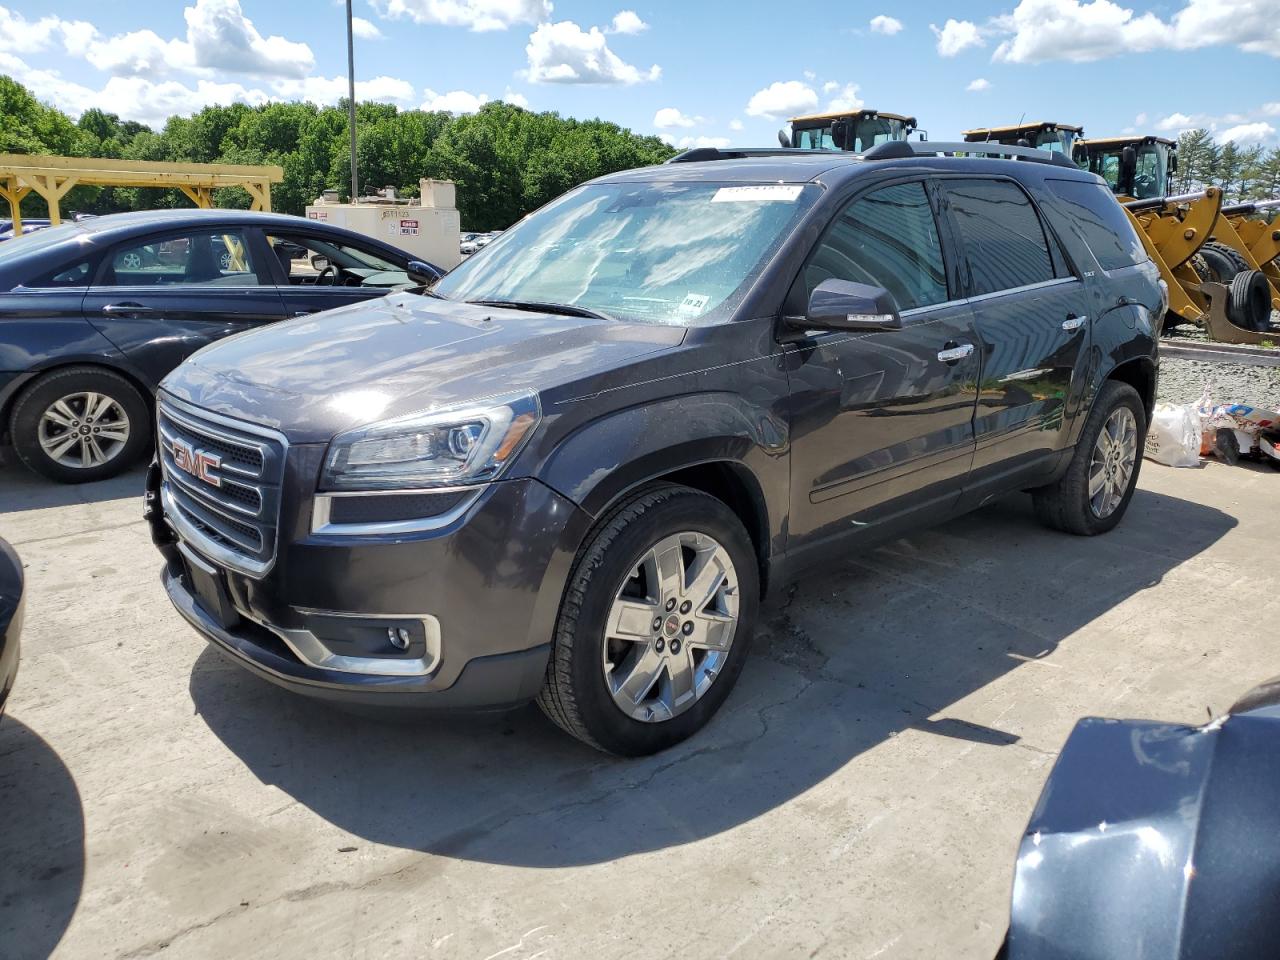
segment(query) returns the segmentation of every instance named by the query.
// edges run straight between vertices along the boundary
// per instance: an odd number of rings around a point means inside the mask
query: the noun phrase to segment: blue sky
[[[361,97],[463,112],[487,98],[508,100],[581,118],[598,116],[681,143],[772,144],[787,115],[838,104],[914,114],[933,139],[951,139],[968,126],[1014,122],[1021,116],[1081,123],[1093,137],[1137,129],[1171,135],[1191,126],[1210,126],[1221,138],[1280,145],[1280,8],[1275,0],[1180,0],[1128,8],[1106,0],[960,0],[922,3],[743,0],[736,2],[589,2],[585,0],[355,0],[357,73]],[[345,91],[345,7],[330,0],[180,0],[147,4],[107,4],[85,0],[0,0],[0,68],[73,116],[93,105],[158,126],[169,112],[188,113],[206,103],[304,98],[331,103]]]

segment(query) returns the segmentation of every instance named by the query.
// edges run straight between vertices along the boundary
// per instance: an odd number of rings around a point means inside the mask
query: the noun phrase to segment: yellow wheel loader
[[[865,109],[855,111],[818,114],[795,117],[790,120],[791,132],[780,130],[778,136],[782,147],[808,149],[833,149],[861,153],[880,143],[891,141],[906,141],[917,128],[916,117]]]
[[[1044,121],[1003,126],[976,128],[964,131],[963,138],[966,143],[996,143],[1009,146],[1025,146],[1073,157],[1075,144],[1083,134],[1083,128],[1075,125]]]

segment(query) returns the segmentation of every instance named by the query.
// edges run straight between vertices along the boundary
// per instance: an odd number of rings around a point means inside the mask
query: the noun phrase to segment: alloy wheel
[[[1106,519],[1116,510],[1126,495],[1137,458],[1137,424],[1135,416],[1128,406],[1121,405],[1111,412],[1099,434],[1093,450],[1089,469],[1088,492],[1091,510],[1097,519]]]
[[[606,623],[602,655],[603,676],[616,705],[630,718],[644,722],[661,722],[682,714],[704,696],[726,666],[738,622],[738,577],[727,549],[705,533],[687,531],[668,536],[649,548],[637,561],[616,594]]]
[[[88,391],[66,395],[50,404],[41,415],[37,430],[37,439],[43,451],[53,461],[67,468],[86,469],[100,466],[116,458],[125,447],[131,432],[130,420],[122,405],[109,395]]]

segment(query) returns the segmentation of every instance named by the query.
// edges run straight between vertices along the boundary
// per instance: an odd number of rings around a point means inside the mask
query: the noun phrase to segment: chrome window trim
[[[1030,284],[998,290],[967,298],[965,302],[972,304],[995,298],[1017,293],[1072,283],[1078,283],[1082,282],[1078,276],[1072,276],[1051,279]]]
[[[459,520],[474,503],[487,485],[473,485],[369,491],[320,492],[315,495],[312,508],[311,533],[329,536],[373,536],[428,532],[444,528]],[[447,512],[435,516],[397,521],[383,521],[363,523],[333,523],[330,518],[333,501],[339,498],[428,494],[465,492],[470,494]]]

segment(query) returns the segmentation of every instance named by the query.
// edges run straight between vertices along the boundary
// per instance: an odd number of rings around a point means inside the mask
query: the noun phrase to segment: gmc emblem
[[[213,487],[221,487],[221,477],[213,471],[220,467],[221,457],[197,450],[185,441],[175,438],[172,442],[172,454],[175,467]]]

